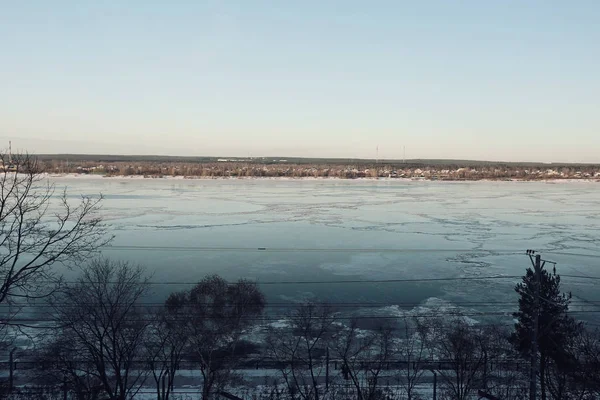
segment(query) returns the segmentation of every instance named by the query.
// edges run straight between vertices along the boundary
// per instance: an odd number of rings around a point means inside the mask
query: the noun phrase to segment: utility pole
[[[537,400],[537,377],[539,369],[538,356],[538,342],[539,320],[541,289],[541,277],[543,268],[546,262],[542,263],[541,256],[532,250],[527,250],[526,254],[528,255],[534,268],[535,283],[534,306],[532,337],[530,375],[530,400]]]
[[[63,378],[63,400],[68,400],[68,389],[67,380],[66,376],[64,377]]]

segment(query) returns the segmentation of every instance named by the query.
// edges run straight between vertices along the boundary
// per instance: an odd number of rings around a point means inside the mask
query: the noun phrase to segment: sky
[[[376,158],[402,158],[427,158],[562,162],[600,162],[600,2],[596,0],[560,1],[549,0],[361,1],[347,0],[253,1],[61,0],[0,0],[0,147],[11,139],[14,149],[38,153],[152,154],[202,156],[283,156]]]

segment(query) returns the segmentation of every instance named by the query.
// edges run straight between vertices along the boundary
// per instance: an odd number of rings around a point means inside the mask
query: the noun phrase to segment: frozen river
[[[104,256],[143,265],[153,274],[152,282],[168,283],[154,286],[155,295],[161,299],[170,291],[180,289],[208,274],[217,273],[228,279],[248,278],[260,282],[271,303],[285,303],[306,299],[325,300],[337,303],[369,303],[369,315],[396,313],[435,304],[460,306],[465,312],[511,312],[517,307],[514,286],[531,262],[524,254],[527,248],[539,250],[546,259],[557,262],[558,274],[578,276],[562,278],[564,289],[574,291],[574,310],[584,310],[578,316],[583,319],[597,319],[600,301],[600,281],[587,278],[600,276],[600,184],[591,182],[545,183],[503,182],[467,182],[302,180],[200,180],[89,178],[51,178],[58,188],[66,186],[71,196],[104,194],[103,216],[115,235],[113,246],[103,251]],[[372,280],[416,280],[412,282],[365,282]],[[293,283],[298,282],[338,282],[347,280],[361,283]],[[423,281],[432,278],[445,280]]]

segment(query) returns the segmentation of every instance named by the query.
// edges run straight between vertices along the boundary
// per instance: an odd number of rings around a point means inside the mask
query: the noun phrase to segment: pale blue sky
[[[409,158],[452,158],[586,162],[600,161],[600,1],[512,1],[508,0],[438,1],[259,1],[172,1],[0,0],[0,141],[13,140],[14,147],[40,153],[55,152],[194,155],[374,157],[377,144],[381,158],[401,158],[404,145]]]

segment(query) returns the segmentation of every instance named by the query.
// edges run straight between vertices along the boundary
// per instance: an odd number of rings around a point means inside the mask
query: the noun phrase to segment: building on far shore
[[[8,157],[8,160],[5,160],[4,157],[0,161],[0,169],[1,171],[10,172],[16,172],[18,167],[14,164],[12,156],[12,143],[13,142],[9,141],[9,145],[8,154],[5,155]]]

